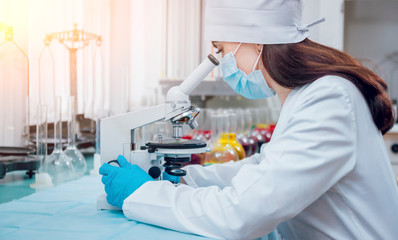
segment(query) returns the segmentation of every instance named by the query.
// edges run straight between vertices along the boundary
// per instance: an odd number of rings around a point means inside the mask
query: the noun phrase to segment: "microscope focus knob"
[[[198,126],[198,124],[194,118],[193,120],[188,123],[189,127],[192,129],[196,129]]]
[[[391,150],[394,154],[398,153],[398,144],[396,143],[395,143],[391,146]]]
[[[158,167],[156,166],[151,167],[148,171],[148,173],[152,178],[156,179],[160,177],[161,173],[161,169]]]

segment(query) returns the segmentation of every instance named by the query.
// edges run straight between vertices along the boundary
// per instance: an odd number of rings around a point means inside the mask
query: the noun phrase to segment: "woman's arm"
[[[187,175],[180,179],[188,185],[194,187],[203,187],[215,185],[221,188],[231,185],[231,180],[237,173],[241,167],[247,164],[258,164],[261,158],[259,154],[256,154],[244,159],[240,161],[235,162],[231,161],[223,164],[214,164],[209,166],[193,165],[189,165],[183,168],[187,171]]]
[[[171,183],[164,181],[146,183],[126,199],[123,206],[124,213],[127,218],[180,231],[203,235],[210,237],[232,239],[251,239],[263,236],[269,233],[280,223],[294,217],[324,194],[354,168],[356,161],[356,126],[352,103],[345,89],[331,82],[308,87],[305,95],[300,98],[283,131],[279,136],[271,140],[262,151],[260,164],[246,164],[240,167],[238,172],[230,181],[232,185],[222,188],[215,186],[194,188],[186,185],[175,187]]]

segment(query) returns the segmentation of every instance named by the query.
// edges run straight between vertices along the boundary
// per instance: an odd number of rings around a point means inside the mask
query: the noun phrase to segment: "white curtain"
[[[183,79],[189,75],[202,60],[201,31],[201,0],[168,0],[167,3],[166,17],[167,25],[167,35],[166,42],[167,46],[166,71],[166,76],[170,79]]]
[[[54,107],[52,99],[56,96],[61,96],[63,103],[63,119],[66,119],[66,105],[67,99],[70,94],[70,69],[69,60],[70,54],[66,47],[55,39],[51,43],[49,47],[46,47],[43,41],[46,34],[73,30],[76,24],[78,30],[81,30],[101,36],[103,40],[101,45],[97,45],[96,40],[91,40],[82,48],[77,51],[77,85],[78,113],[83,113],[89,117],[95,116],[94,109],[102,108],[106,108],[105,99],[109,98],[109,94],[102,89],[108,89],[102,86],[109,84],[108,78],[106,74],[107,65],[101,60],[107,56],[108,43],[106,40],[109,33],[107,22],[109,22],[109,0],[29,0],[28,35],[29,42],[28,53],[30,60],[30,80],[31,112],[34,114],[39,102],[48,106],[49,118],[51,121]],[[31,119],[35,119],[35,115],[33,114]],[[52,61],[49,52],[53,56]],[[65,43],[70,46],[69,42]]]
[[[96,41],[91,41],[84,48],[77,50],[77,83],[78,113],[83,113],[89,117],[96,116],[95,109],[110,109],[109,78],[109,65],[104,59],[109,58],[110,12],[110,6],[111,0],[0,0],[0,24],[13,27],[13,39],[29,57],[29,125],[34,125],[39,104],[46,105],[48,109],[48,121],[52,122],[54,114],[54,96],[61,96],[63,101],[63,119],[67,118],[67,106],[70,89],[69,53],[65,46],[56,40],[52,41],[49,47],[45,47],[44,40],[46,34],[73,30],[75,23],[80,30],[102,36],[102,46],[97,46]],[[0,120],[0,145],[22,145],[28,139],[15,130],[12,142],[3,139],[11,139],[3,130],[27,127],[19,121],[15,121],[14,125],[7,124]],[[20,111],[26,104],[26,100],[20,97],[13,102],[19,106],[11,109],[4,98],[0,104],[0,119],[5,119],[15,115],[17,119],[27,118],[28,110]],[[18,92],[24,91],[17,82],[11,80],[15,77],[0,75],[0,95],[6,96],[10,89],[14,89]],[[6,63],[10,56],[3,54],[1,60]],[[16,69],[23,65],[22,61],[15,61]],[[4,42],[4,34],[0,31],[0,42]],[[27,76],[25,82],[28,87]]]
[[[185,79],[203,59],[205,48],[201,37],[203,0],[120,0],[115,3],[113,11],[118,10],[119,15],[124,13],[125,9],[120,9],[120,2],[126,1],[130,3],[129,23],[123,22],[123,26],[129,30],[129,42],[124,45],[122,49],[112,43],[112,53],[119,57],[111,59],[113,66],[111,75],[112,80],[111,107],[113,114],[118,114],[144,106],[158,104],[164,101],[163,97],[160,93],[159,79],[165,79],[171,81]],[[128,59],[118,53],[126,50],[128,48],[130,54]],[[121,24],[124,19],[115,19],[111,28],[115,28],[117,23]],[[122,33],[115,32],[112,38],[125,37]]]
[[[26,55],[27,40],[24,38],[24,34],[19,34],[27,29],[24,24],[27,20],[27,15],[28,9],[26,5],[22,4],[17,7],[17,3],[24,3],[27,1],[14,1],[6,2],[2,0],[0,3],[0,146],[20,146],[26,144],[27,140],[27,121],[28,73],[28,61]],[[5,31],[13,34],[8,36],[12,38],[5,39]],[[9,10],[10,8],[19,10],[13,15]],[[13,25],[10,24],[12,21]]]
[[[78,113],[82,113],[87,118],[95,119],[98,113],[108,112],[112,115],[123,113],[144,106],[157,104],[163,101],[159,88],[159,79],[182,80],[187,77],[211,50],[211,44],[202,39],[202,14],[205,1],[199,0],[0,0],[0,22],[14,27],[14,39],[29,56],[29,78],[30,124],[35,124],[38,104],[47,105],[49,123],[53,120],[54,113],[53,96],[62,96],[63,106],[63,119],[67,119],[67,99],[70,94],[69,52],[64,45],[54,39],[47,48],[43,41],[46,34],[73,30],[76,23],[77,29],[102,36],[102,43],[99,47],[94,40],[82,49],[77,50],[77,83]],[[10,114],[0,107],[0,115]],[[0,94],[4,93],[5,89],[0,89]],[[0,120],[0,129],[4,128]],[[1,33],[0,41],[4,40]]]

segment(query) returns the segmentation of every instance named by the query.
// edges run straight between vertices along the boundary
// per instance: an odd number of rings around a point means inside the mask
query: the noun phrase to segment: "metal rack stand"
[[[70,76],[70,95],[75,97],[75,104],[76,110],[78,105],[77,82],[77,50],[81,49],[89,45],[91,40],[95,40],[97,45],[100,46],[102,42],[101,36],[81,30],[77,30],[77,25],[75,22],[73,30],[69,31],[50,33],[45,36],[44,42],[47,46],[51,44],[52,41],[56,39],[60,43],[66,47],[69,52]]]

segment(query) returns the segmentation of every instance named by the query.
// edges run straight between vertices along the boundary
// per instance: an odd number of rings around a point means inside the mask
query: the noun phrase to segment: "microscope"
[[[181,168],[183,162],[189,162],[192,154],[202,153],[207,151],[206,143],[202,141],[190,140],[181,139],[183,134],[183,125],[187,125],[193,129],[198,126],[195,119],[201,109],[191,105],[189,95],[202,81],[219,63],[213,55],[209,54],[205,60],[178,86],[173,87],[168,91],[165,103],[151,107],[138,110],[119,115],[101,119],[100,134],[101,164],[110,162],[114,162],[118,155],[122,155],[132,164],[136,164],[156,180],[163,180],[164,175],[168,175],[167,179],[178,185],[179,177],[186,176],[186,172]],[[138,147],[137,132],[139,128],[159,121],[170,121],[172,128],[172,138],[166,139],[159,138],[158,141],[148,142],[143,146]],[[105,193],[97,199],[97,209],[119,209],[107,203]]]

